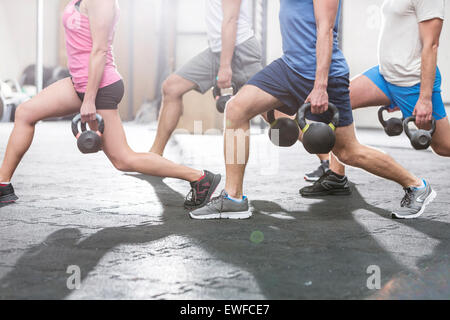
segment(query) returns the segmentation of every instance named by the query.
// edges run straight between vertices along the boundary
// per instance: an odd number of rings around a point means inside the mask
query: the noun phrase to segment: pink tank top
[[[67,56],[68,54],[68,66],[74,85],[76,91],[84,93],[88,84],[89,64],[90,56],[92,49],[93,43],[90,30],[90,24],[87,16],[79,12],[75,5],[81,0],[72,0],[66,7],[63,14],[63,24],[65,29]],[[118,21],[119,15],[117,12],[114,28],[110,35],[108,42],[108,50],[102,79],[99,88],[102,88],[121,80],[121,76],[117,70],[114,60],[112,43],[114,38],[115,28]]]

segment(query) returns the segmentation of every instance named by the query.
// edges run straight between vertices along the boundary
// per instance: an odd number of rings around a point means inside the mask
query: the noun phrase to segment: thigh
[[[104,133],[102,138],[103,142],[103,151],[111,161],[121,159],[132,151],[128,144],[122,122],[120,118],[118,110],[98,110],[98,112],[102,117],[105,123],[105,128]]]
[[[189,91],[196,88],[197,84],[190,80],[186,79],[181,76],[177,74],[171,74],[166,80],[165,84],[169,86],[169,89],[165,88],[167,91],[168,89],[170,93],[178,95],[183,95]]]
[[[284,104],[273,96],[259,88],[253,85],[245,85],[232,100],[234,105],[236,105],[238,109],[242,110],[250,119],[256,116],[267,112],[276,108],[280,107]]]
[[[376,106],[380,106],[391,105],[391,100],[368,76],[364,75],[359,75],[350,82],[350,97],[352,109],[356,109],[365,107]]]
[[[65,78],[54,83],[42,91],[30,100],[23,104],[23,107],[28,119],[32,122],[36,122],[51,117],[60,117],[69,115],[79,111],[82,103],[75,91],[73,84],[70,78]]]
[[[195,83],[195,89],[201,93],[204,93],[210,89],[214,85],[214,81],[216,76],[214,69],[215,59],[214,53],[212,53],[210,49],[207,49],[194,57],[185,64],[178,70],[174,73],[182,78],[191,82]]]
[[[342,127],[338,127],[336,130],[336,142],[334,147],[332,151],[338,158],[339,154],[344,150],[350,149],[354,147],[359,144],[355,132],[355,128],[354,124],[353,124],[346,126]]]

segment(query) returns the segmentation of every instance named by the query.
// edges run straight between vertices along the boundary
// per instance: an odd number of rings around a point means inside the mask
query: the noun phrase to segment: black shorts
[[[278,59],[270,64],[248,81],[248,84],[255,86],[275,97],[285,105],[277,109],[285,114],[292,115],[296,114],[314,87],[314,81],[303,77],[288,66],[282,59]],[[349,75],[339,77],[329,78],[327,91],[329,96],[329,101],[336,105],[339,111],[340,119],[338,127],[342,127],[347,126],[353,123],[353,118],[349,92]],[[313,114],[309,111],[306,115],[307,119],[314,121],[329,123],[331,111],[328,111],[323,114]]]
[[[95,104],[97,110],[116,110],[124,95],[124,84],[122,79],[118,81],[105,87],[99,89],[97,93]],[[76,92],[81,101],[85,100],[84,99],[85,93]]]

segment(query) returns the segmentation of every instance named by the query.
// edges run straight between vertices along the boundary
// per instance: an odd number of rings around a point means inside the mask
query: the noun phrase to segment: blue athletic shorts
[[[400,108],[404,118],[406,118],[412,115],[420,94],[420,83],[410,87],[402,87],[394,85],[386,81],[379,71],[379,66],[375,66],[364,73],[379,89],[383,91],[386,96],[390,99],[391,103],[390,108],[392,109],[396,107]],[[439,120],[446,117],[446,112],[441,93],[441,76],[439,68],[437,68],[432,98],[433,108],[433,117],[437,120]]]
[[[296,114],[298,110],[304,103],[314,86],[314,81],[304,78],[292,69],[281,59],[277,59],[250,79],[247,84],[255,86],[273,96],[285,105],[277,109],[285,114],[292,115]],[[329,101],[336,105],[339,110],[340,120],[338,127],[343,127],[353,124],[353,119],[352,110],[350,102],[349,89],[349,74],[341,77],[330,78],[327,89],[329,97]],[[315,115],[308,112],[306,116],[309,120],[320,122],[329,123],[331,118],[330,113],[332,113],[328,111],[323,114]]]

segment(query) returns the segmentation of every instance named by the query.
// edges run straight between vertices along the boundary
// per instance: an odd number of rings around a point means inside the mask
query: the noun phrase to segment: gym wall
[[[377,45],[381,22],[380,8],[384,0],[343,0],[343,23],[342,27],[343,50],[349,64],[352,78],[369,68],[377,64]],[[450,12],[450,3],[447,3],[446,10],[446,19],[441,37],[438,63],[443,77],[443,82],[442,86],[444,102],[450,103],[450,56]],[[281,45],[282,45],[278,16],[279,6],[279,1],[269,1],[268,18],[268,63],[282,55]],[[377,108],[362,109],[354,112],[356,124],[360,127],[379,128],[379,123],[373,119],[377,119]],[[446,111],[450,112],[450,104]]]
[[[35,42],[36,34],[36,1],[26,0],[0,0],[0,37],[1,41],[0,52],[0,79],[17,79],[25,68],[27,66],[35,63],[35,56],[36,46]],[[44,14],[45,18],[44,40],[45,46],[44,64],[51,66],[56,65],[58,61],[58,31],[59,27],[58,16],[58,7],[59,0],[45,0]]]

